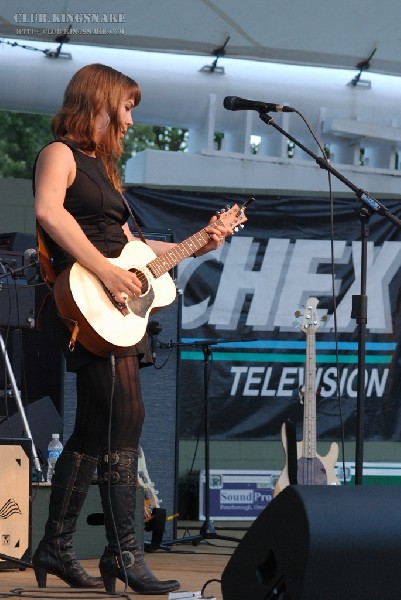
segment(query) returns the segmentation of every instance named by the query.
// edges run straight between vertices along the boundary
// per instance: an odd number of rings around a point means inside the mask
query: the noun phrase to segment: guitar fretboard
[[[177,244],[167,251],[154,259],[147,264],[147,267],[151,272],[155,278],[159,278],[166,273],[183,260],[191,256],[198,250],[207,244],[210,237],[204,228],[182,242]],[[224,226],[229,229],[231,233],[236,230],[247,220],[244,213],[246,206],[255,199],[252,196],[241,208],[237,205],[232,206],[221,212],[213,225],[218,226]]]
[[[177,244],[172,248],[148,263],[147,266],[150,270],[155,278],[162,276],[183,260],[193,255],[198,250],[204,246],[210,240],[208,233],[203,229],[182,242]],[[219,219],[215,224],[223,224]]]
[[[305,373],[304,396],[304,421],[303,456],[307,458],[314,458],[317,452],[316,443],[316,359],[315,327],[309,327],[306,333],[306,356]]]

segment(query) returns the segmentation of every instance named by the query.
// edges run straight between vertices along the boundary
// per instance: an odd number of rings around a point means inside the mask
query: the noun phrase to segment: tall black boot
[[[76,523],[90,486],[97,462],[95,458],[73,452],[63,451],[57,461],[53,478],[49,506],[49,514],[45,529],[45,533],[33,556],[32,561],[38,585],[41,589],[46,587],[47,573],[56,575],[72,587],[87,588],[94,588],[103,587],[101,578],[91,577],[83,568],[76,557],[73,549],[72,536],[76,528]]]
[[[100,560],[99,567],[107,593],[115,593],[116,578],[127,583],[132,590],[144,594],[163,594],[176,590],[181,586],[177,580],[159,581],[146,565],[141,547],[137,540],[135,532],[135,514],[138,460],[138,451],[133,449],[122,449],[110,455],[111,461],[110,469],[108,463],[109,456],[107,452],[100,454],[98,467],[99,487],[104,513],[106,533],[108,544]],[[107,484],[110,472],[110,486]]]

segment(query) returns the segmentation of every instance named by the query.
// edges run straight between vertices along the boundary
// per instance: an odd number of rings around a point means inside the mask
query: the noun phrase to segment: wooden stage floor
[[[216,538],[205,540],[194,546],[191,542],[175,544],[168,551],[162,550],[152,553],[145,553],[146,562],[159,579],[178,579],[181,584],[180,591],[199,592],[209,580],[214,579],[219,581],[209,583],[204,590],[204,596],[222,600],[221,586],[219,582],[226,565],[238,543]],[[102,589],[94,591],[73,589],[56,577],[48,575],[47,588],[38,590],[33,569],[16,570],[0,570],[0,598],[8,598],[12,597],[59,600],[71,599],[76,600],[87,600],[119,597],[108,594]],[[91,575],[98,576],[98,559],[81,560],[84,567]],[[140,598],[140,594],[134,593],[130,588],[125,592],[123,583],[118,581],[116,591],[128,598]],[[233,537],[240,540],[244,532],[226,530],[222,531],[216,526],[216,535]],[[195,528],[185,532],[179,530],[177,535],[180,540],[185,540],[185,535],[189,534],[196,535],[200,530]],[[148,600],[168,598],[168,595],[145,595]]]

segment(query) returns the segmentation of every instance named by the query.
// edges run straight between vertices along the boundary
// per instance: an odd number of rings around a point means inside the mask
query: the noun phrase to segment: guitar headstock
[[[320,325],[319,318],[317,312],[318,299],[314,297],[310,297],[307,301],[305,308],[302,322],[301,327],[302,331],[307,334],[307,333],[312,331],[316,332]]]
[[[255,201],[255,198],[251,197],[240,207],[236,204],[232,206],[228,206],[217,214],[218,219],[217,222],[221,222],[225,227],[231,230],[231,235],[239,231],[239,229],[244,227],[243,223],[247,222],[247,218],[245,215],[245,211],[247,207],[251,202]]]

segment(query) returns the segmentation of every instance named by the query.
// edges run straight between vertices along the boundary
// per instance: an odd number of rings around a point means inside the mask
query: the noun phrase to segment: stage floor
[[[146,562],[159,579],[178,579],[181,584],[180,591],[199,592],[210,579],[220,580],[225,567],[238,543],[217,538],[203,540],[195,546],[190,542],[174,544],[168,551],[162,550],[145,554]],[[88,600],[104,598],[116,598],[101,589],[96,591],[72,589],[55,576],[48,575],[47,588],[38,590],[33,570],[0,570],[0,597],[13,597],[12,591],[15,590],[16,596],[22,598],[34,598],[43,600],[47,598],[63,600],[70,598],[76,600]],[[217,581],[208,584],[204,592],[204,596],[222,600],[221,584]],[[86,559],[81,561],[84,567],[90,574],[95,576],[99,575],[97,559]],[[220,530],[215,523],[217,536],[228,536],[240,540],[244,532],[238,531]],[[176,536],[183,541],[187,535],[195,535],[200,531],[195,527],[181,529],[180,527]],[[118,582],[116,592],[121,593],[125,592],[123,582]],[[151,595],[145,595],[148,600],[165,598],[169,596]],[[141,597],[128,588],[127,597]]]

